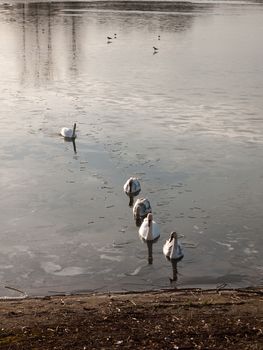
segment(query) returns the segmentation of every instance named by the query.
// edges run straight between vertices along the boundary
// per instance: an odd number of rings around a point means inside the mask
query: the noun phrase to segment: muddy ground
[[[112,294],[96,294],[46,297],[42,298],[28,298],[21,300],[4,300],[0,302],[0,349],[152,349],[176,349],[180,350],[193,349],[231,349],[235,350],[246,349],[253,350],[263,349],[263,289],[221,290],[204,291],[203,290],[176,290],[140,293]]]

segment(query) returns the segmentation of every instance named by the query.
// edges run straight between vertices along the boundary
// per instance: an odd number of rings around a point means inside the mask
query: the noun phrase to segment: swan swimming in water
[[[129,198],[130,198],[129,205],[131,208],[133,205],[135,195],[136,196],[140,193],[141,189],[140,183],[137,177],[130,177],[126,182],[123,187],[124,191]]]
[[[163,247],[163,252],[165,256],[168,260],[173,260],[180,261],[184,256],[181,245],[178,241],[177,237],[177,233],[174,231],[172,232],[171,232],[169,240],[166,241]]]
[[[142,240],[146,243],[147,243],[148,251],[148,264],[152,264],[153,261],[152,250],[153,243],[156,243],[160,236],[160,230],[158,224],[153,220],[153,216],[150,212],[145,219],[143,221],[139,229],[139,235]]]
[[[166,241],[163,247],[163,252],[166,258],[171,262],[173,271],[173,278],[170,278],[170,282],[176,281],[177,279],[177,264],[184,256],[181,245],[178,241],[177,237],[177,233],[175,231],[171,232],[169,240]]]
[[[160,237],[160,230],[158,224],[153,220],[153,216],[152,213],[149,213],[145,219],[143,221],[139,229],[139,234],[141,238],[142,239],[146,241],[153,241]]]
[[[146,198],[140,198],[136,200],[136,201],[133,208],[133,214],[136,224],[137,227],[140,227],[144,218],[146,218],[148,214],[152,212],[152,207],[151,209],[150,201]]]
[[[76,123],[74,123],[73,128],[74,129],[64,127],[61,129],[60,134],[62,136],[66,139],[64,140],[74,140],[76,137],[76,132],[75,134],[76,128]]]

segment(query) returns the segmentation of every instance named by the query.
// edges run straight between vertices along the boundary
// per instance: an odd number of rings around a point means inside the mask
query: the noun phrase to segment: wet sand
[[[31,298],[20,300],[1,300],[1,316],[0,345],[1,349],[116,349],[120,348],[131,349],[248,349],[263,349],[263,333],[262,329],[263,307],[263,289],[220,290],[206,290],[194,289],[159,291],[139,293],[124,293],[93,294]]]

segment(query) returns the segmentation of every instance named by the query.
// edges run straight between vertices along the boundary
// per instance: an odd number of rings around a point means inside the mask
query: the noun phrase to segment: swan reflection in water
[[[153,220],[153,216],[150,212],[145,219],[143,221],[139,229],[139,235],[143,242],[147,243],[148,253],[148,263],[152,265],[153,259],[152,248],[153,244],[157,242],[160,236],[160,230],[158,224]]]
[[[166,241],[163,247],[163,254],[165,255],[166,259],[170,261],[172,265],[173,276],[174,277],[170,278],[170,282],[177,281],[177,272],[178,274],[177,267],[177,263],[182,260],[184,256],[180,242],[178,241],[177,234],[174,230],[173,232],[171,232],[169,240]]]
[[[71,142],[73,143],[73,147],[74,153],[77,153],[75,140],[76,138],[76,123],[74,123],[72,130],[71,128],[63,127],[60,132],[60,135],[65,138],[63,139],[67,142]]]

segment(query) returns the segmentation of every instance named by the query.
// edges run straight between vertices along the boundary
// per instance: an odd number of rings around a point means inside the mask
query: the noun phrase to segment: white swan
[[[60,134],[62,136],[67,140],[72,140],[76,138],[76,132],[75,134],[76,128],[76,123],[74,123],[73,128],[74,129],[64,127],[61,129]]]
[[[142,223],[142,222],[147,215],[152,212],[152,207],[151,209],[150,201],[146,198],[140,198],[136,200],[136,201],[133,208],[133,215],[136,222],[136,226],[139,228]]]
[[[139,235],[142,240],[146,243],[147,243],[148,253],[148,263],[152,265],[153,260],[153,256],[152,251],[153,243],[157,242],[160,236],[160,231],[159,227],[155,221],[153,221],[153,218],[152,213],[149,213],[145,219],[140,227],[139,231]]]
[[[133,205],[135,195],[136,196],[140,193],[141,189],[140,183],[137,177],[130,177],[126,182],[123,187],[124,191],[129,198],[130,198],[129,205],[131,208]]]
[[[168,260],[179,262],[184,256],[181,245],[180,244],[178,241],[177,237],[177,233],[174,231],[172,232],[171,232],[169,240],[166,241],[163,247],[163,253]]]
[[[152,213],[149,213],[145,219],[143,221],[139,229],[139,235],[142,240],[147,241],[156,241],[160,236],[160,230],[158,224],[153,220],[153,216]]]

